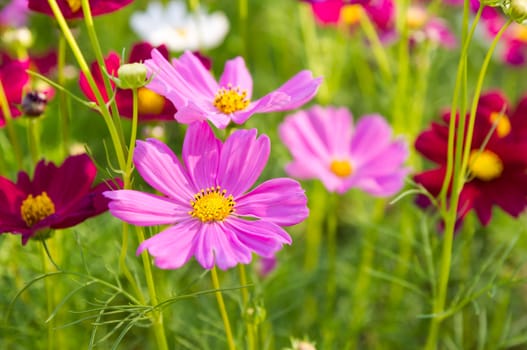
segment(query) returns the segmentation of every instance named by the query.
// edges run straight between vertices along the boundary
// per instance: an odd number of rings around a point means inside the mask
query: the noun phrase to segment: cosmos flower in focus
[[[173,104],[162,96],[145,87],[138,88],[138,117],[139,121],[165,120],[174,120],[174,116],[176,109]],[[128,118],[132,118],[133,112],[133,99],[131,90],[116,88],[113,82],[111,87],[116,89],[116,94],[115,98],[120,115]],[[140,62],[144,61],[150,57],[150,53],[153,47],[148,43],[140,43],[133,46],[127,63]],[[91,71],[100,92],[106,102],[109,100],[104,84],[103,77],[97,62],[93,62],[91,66]],[[116,77],[118,69],[121,65],[119,54],[112,52],[105,59],[106,70],[111,75]],[[81,73],[79,80],[80,88],[90,101],[96,101],[95,96],[89,85],[85,75]],[[162,46],[157,48],[164,58],[168,59],[168,52],[166,47]]]
[[[162,195],[155,195],[132,190],[107,191],[103,194],[110,199],[109,209],[112,215],[126,222],[139,226],[162,225],[172,225],[141,243],[137,250],[138,254],[145,250],[155,257],[155,264],[162,269],[175,269],[181,267],[193,256],[207,270],[216,265],[222,269],[227,269],[240,263],[247,264],[252,260],[252,253],[271,258],[283,245],[291,243],[291,238],[281,226],[296,225],[308,216],[307,199],[299,183],[289,178],[279,178],[266,181],[247,193],[260,175],[266,164],[270,153],[270,139],[264,135],[257,137],[256,129],[234,131],[224,143],[217,139],[207,122],[196,122],[188,126],[182,150],[182,163],[165,144],[157,140],[138,141],[134,156],[135,167],[146,182]]]
[[[172,51],[182,51],[187,50],[194,51],[214,48],[220,45],[223,41],[229,29],[229,22],[226,16],[221,12],[216,12],[209,14],[201,7],[193,13],[187,12],[186,6],[184,1],[171,1],[165,6],[159,2],[149,2],[145,12],[137,12],[132,15],[130,19],[130,24],[133,30],[139,37],[155,46],[164,44]]]
[[[527,101],[522,101],[516,111],[510,114],[510,110],[501,94],[497,92],[492,92],[482,96],[479,101],[474,132],[468,164],[468,178],[459,195],[458,216],[459,223],[473,209],[482,225],[486,225],[491,221],[493,207],[497,206],[513,217],[517,217],[527,206],[527,188],[525,184],[527,180],[527,142],[525,138],[519,138],[517,132],[526,132],[519,129],[515,131],[514,126],[520,126],[525,123],[523,119],[527,111]],[[414,180],[423,186],[434,196],[438,196],[446,173],[449,113],[444,113],[441,123],[432,123],[429,129],[422,132],[416,140],[415,145],[416,150],[429,160],[436,164],[436,168],[422,172],[414,176]],[[418,205],[425,208],[430,205],[430,201],[425,196],[419,196],[417,200]]]
[[[279,134],[281,139],[293,156],[293,161],[286,166],[287,175],[302,179],[320,179],[329,191],[341,194],[352,188],[358,188],[372,195],[382,197],[393,195],[403,187],[408,170],[402,166],[408,156],[407,144],[402,140],[392,140],[392,130],[386,121],[379,115],[364,116],[353,126],[353,120],[349,111],[344,108],[314,106],[307,110],[298,112],[287,117],[279,128]]]
[[[114,12],[131,3],[134,0],[90,0],[89,2],[92,16],[102,15],[108,13]],[[68,19],[82,18],[84,16],[82,11],[81,0],[57,0],[57,3],[64,17]],[[47,0],[28,0],[28,6],[31,10],[51,16],[54,16]]]
[[[108,201],[101,193],[110,189],[121,187],[121,181],[116,179],[93,186],[97,171],[95,165],[87,155],[69,156],[59,167],[52,163],[42,160],[36,166],[32,180],[26,172],[19,172],[16,184],[5,177],[0,177],[0,199],[2,203],[0,210],[0,232],[20,234],[24,245],[32,237],[40,234],[44,238],[49,229],[58,229],[72,227],[91,217],[98,215],[107,210]]]
[[[306,70],[300,72],[274,91],[257,100],[251,101],[252,95],[253,81],[242,57],[237,57],[226,62],[223,72],[218,82],[214,79],[210,72],[206,70],[195,55],[187,51],[178,59],[174,59],[171,64],[158,50],[152,50],[152,59],[144,62],[153,76],[152,80],[147,86],[152,90],[172,101],[178,110],[174,118],[181,123],[187,124],[200,120],[210,120],[217,128],[224,128],[232,121],[237,124],[242,124],[255,113],[261,113],[291,110],[301,106],[313,98],[323,78],[313,78],[312,73]]]

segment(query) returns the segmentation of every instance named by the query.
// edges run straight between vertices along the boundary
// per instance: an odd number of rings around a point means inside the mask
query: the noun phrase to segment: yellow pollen
[[[468,167],[472,175],[481,180],[485,181],[489,181],[498,178],[502,174],[503,170],[503,163],[499,156],[493,152],[488,150],[481,151],[477,150],[472,150],[471,154],[470,154]]]
[[[349,5],[345,5],[341,8],[340,17],[340,21],[345,24],[350,25],[358,24],[363,14],[362,6],[359,4],[347,4]]]
[[[55,207],[53,202],[48,196],[46,192],[42,192],[41,194],[34,197],[30,194],[22,203],[20,209],[21,215],[23,219],[26,223],[29,228],[43,219],[55,213]]]
[[[230,85],[226,88],[221,88],[216,94],[214,100],[214,106],[221,112],[225,114],[231,114],[237,111],[243,110],[248,106],[250,102],[247,98],[247,91],[239,89],[238,87],[234,88]]]
[[[188,213],[193,217],[196,217],[204,223],[215,221],[222,221],[228,217],[234,210],[235,203],[232,195],[226,196],[226,190],[221,190],[220,186],[208,188],[197,193],[190,202],[193,210]]]
[[[165,102],[165,98],[149,89],[143,87],[138,90],[138,112],[141,114],[160,114],[164,107]]]
[[[353,170],[351,165],[349,161],[345,160],[333,160],[330,165],[330,170],[336,175],[343,178],[349,176],[352,172]]]
[[[508,116],[499,112],[492,112],[489,118],[491,122],[496,124],[496,132],[499,137],[504,137],[508,135],[510,133],[511,129],[511,125]]]
[[[520,24],[514,24],[512,31],[514,38],[524,43],[527,43],[527,26]]]
[[[73,12],[74,12],[78,11],[81,7],[81,0],[66,0],[69,6],[72,11]]]
[[[408,28],[414,30],[422,28],[425,24],[427,22],[428,18],[427,12],[423,8],[417,7],[413,6],[415,7],[409,7],[407,11],[407,16],[406,20]]]

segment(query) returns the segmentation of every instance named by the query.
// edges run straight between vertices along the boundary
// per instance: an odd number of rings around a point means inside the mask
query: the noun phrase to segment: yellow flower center
[[[527,43],[527,26],[519,24],[514,24],[512,30],[514,38],[522,42]]]
[[[496,124],[496,131],[499,137],[504,137],[508,135],[510,133],[511,129],[511,125],[508,116],[499,112],[492,112],[489,118],[492,123]]]
[[[481,180],[485,181],[489,181],[498,178],[502,174],[503,170],[503,163],[497,154],[491,151],[487,150],[481,151],[477,150],[473,150],[470,155],[468,167],[472,175]]]
[[[160,114],[164,107],[165,102],[165,98],[162,96],[149,89],[143,87],[138,89],[138,112],[141,114]]]
[[[408,28],[414,30],[420,29],[424,26],[428,19],[428,15],[426,11],[422,8],[418,7],[409,7],[407,11],[407,16],[406,20]]]
[[[231,114],[237,111],[243,110],[248,106],[250,102],[247,98],[247,91],[239,89],[238,87],[234,88],[230,85],[226,88],[221,88],[216,94],[214,100],[214,106],[221,112],[225,114]]]
[[[221,190],[220,186],[205,189],[198,192],[190,202],[193,210],[188,213],[193,217],[196,217],[204,223],[215,221],[222,221],[228,217],[234,210],[235,203],[232,195],[226,196],[226,190]]]
[[[362,6],[359,4],[347,4],[349,5],[345,5],[341,8],[340,17],[340,21],[345,24],[349,25],[353,25],[359,23],[363,13]]]
[[[353,170],[351,165],[349,161],[345,160],[333,160],[330,165],[330,170],[336,175],[343,178],[349,176],[352,172]]]
[[[74,12],[78,11],[81,7],[81,0],[66,0],[69,6],[72,11],[73,12]]]
[[[23,219],[26,223],[29,228],[43,219],[55,213],[55,207],[53,202],[48,196],[46,192],[42,192],[41,194],[34,197],[30,194],[22,203],[20,209],[21,215]]]

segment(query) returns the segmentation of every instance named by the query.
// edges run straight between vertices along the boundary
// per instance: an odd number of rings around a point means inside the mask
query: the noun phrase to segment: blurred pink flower
[[[0,84],[1,84],[8,102],[8,106],[11,116],[14,118],[21,115],[21,111],[16,107],[21,104],[24,92],[24,88],[29,81],[29,75],[25,72],[29,67],[29,60],[13,60],[5,55],[0,55]],[[0,107],[0,127],[5,126],[5,118],[3,110]]]
[[[426,8],[419,5],[410,5],[407,11],[407,23],[409,30],[409,37],[412,43],[417,44],[424,41],[428,41],[447,48],[453,48],[458,44],[455,35],[450,30],[446,21],[429,13]]]
[[[247,264],[251,261],[253,252],[261,256],[270,257],[285,244],[291,244],[291,238],[282,227],[297,224],[308,216],[307,199],[299,183],[292,179],[281,178],[265,181],[250,192],[245,193],[259,177],[267,162],[270,151],[270,139],[264,135],[256,138],[256,130],[237,130],[223,143],[216,137],[207,122],[195,122],[188,127],[183,146],[181,162],[165,144],[157,140],[138,141],[134,157],[134,165],[145,181],[164,196],[154,195],[132,190],[109,191],[103,194],[111,200],[109,206],[111,214],[124,221],[138,226],[161,225],[173,225],[143,242],[138,246],[137,255],[146,249],[155,257],[155,264],[162,269],[178,269],[193,256],[206,269],[210,269],[215,265],[222,269],[227,269],[239,263]]]
[[[313,78],[312,73],[306,70],[300,72],[276,90],[255,101],[251,101],[252,95],[253,81],[242,57],[238,57],[226,62],[223,73],[218,83],[205,68],[194,54],[187,51],[178,59],[173,59],[172,64],[157,50],[152,50],[152,58],[145,63],[153,77],[148,88],[172,101],[178,110],[174,118],[181,123],[187,124],[200,120],[210,120],[217,128],[224,128],[232,121],[237,124],[242,124],[254,114],[259,113],[282,111],[298,108],[313,98],[323,78]]]
[[[21,27],[26,25],[29,11],[27,5],[27,0],[12,0],[8,1],[7,5],[0,10],[0,27]]]
[[[351,113],[344,108],[314,106],[308,110],[298,112],[286,118],[279,128],[279,134],[281,139],[293,156],[293,161],[286,166],[286,172],[291,176],[303,179],[320,179],[328,190],[342,194],[352,188],[358,188],[374,196],[389,196],[398,192],[403,186],[403,181],[409,170],[402,166],[408,155],[407,144],[402,140],[392,141],[392,131],[387,122],[380,115],[371,115],[362,117],[354,128]]]
[[[116,11],[129,4],[134,0],[89,0],[90,9],[93,16],[97,16]],[[63,15],[66,19],[83,18],[84,14],[82,8],[80,0],[57,0],[57,3]],[[53,16],[53,13],[47,0],[27,0],[29,9],[51,16]]]

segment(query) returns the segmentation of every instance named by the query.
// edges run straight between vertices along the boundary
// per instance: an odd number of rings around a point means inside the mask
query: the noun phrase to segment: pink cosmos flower
[[[146,86],[152,90],[172,101],[178,110],[174,117],[181,123],[189,124],[195,121],[209,119],[217,128],[224,128],[232,121],[237,124],[242,124],[254,114],[259,113],[282,111],[298,108],[310,100],[315,95],[322,79],[313,77],[311,72],[306,70],[300,72],[276,90],[255,101],[251,101],[253,83],[242,56],[228,61],[218,83],[205,68],[194,54],[187,51],[178,59],[174,59],[171,65],[158,50],[152,50],[152,59],[145,62],[154,79]]]
[[[0,27],[22,27],[26,25],[28,15],[27,0],[10,0],[12,1],[7,1],[7,5],[0,10]]]
[[[116,11],[132,2],[134,0],[89,0],[90,8],[93,16],[96,16]],[[84,16],[80,0],[57,0],[57,3],[63,15],[67,19],[81,18]],[[53,13],[49,5],[48,1],[42,0],[28,0],[28,6],[31,10],[51,16],[53,16]]]
[[[107,210],[108,201],[101,193],[105,191],[122,186],[121,180],[116,179],[93,186],[97,171],[95,165],[86,154],[68,157],[61,166],[57,166],[50,162],[40,161],[36,166],[33,179],[25,172],[19,172],[16,184],[5,177],[0,177],[0,233],[10,232],[22,235],[22,243],[26,244],[30,238],[49,229],[56,229],[72,227],[91,217],[98,215]]]
[[[425,41],[429,41],[438,45],[451,49],[457,45],[457,41],[455,35],[450,30],[446,22],[441,18],[435,16],[428,12],[427,9],[420,5],[410,5],[407,11],[407,23],[409,30],[409,37],[412,43],[417,44]]]
[[[288,116],[279,128],[279,134],[281,139],[293,155],[293,161],[286,166],[286,172],[291,176],[303,179],[320,179],[329,191],[343,193],[354,187],[359,188],[372,195],[381,197],[393,195],[403,187],[403,181],[409,170],[401,166],[408,156],[407,144],[402,140],[392,141],[392,134],[391,129],[387,122],[379,115],[371,115],[362,117],[354,128],[352,116],[348,110],[344,108],[314,106],[310,109]]]
[[[295,225],[308,216],[307,199],[299,183],[292,179],[281,178],[265,181],[250,192],[246,193],[260,175],[268,159],[270,151],[270,139],[264,135],[256,137],[256,130],[237,130],[223,143],[215,137],[207,122],[195,122],[188,127],[183,146],[181,162],[165,144],[157,140],[138,141],[134,156],[135,167],[147,183],[165,196],[149,194],[133,190],[108,191],[103,194],[111,200],[109,207],[111,214],[124,221],[138,226],[161,225],[172,225],[165,230],[141,243],[137,251],[137,255],[147,249],[155,258],[155,264],[162,269],[178,269],[193,256],[206,269],[210,269],[215,265],[222,269],[227,269],[239,263],[248,264],[251,260],[253,253],[269,258],[285,244],[291,244],[291,239],[281,226]]]

